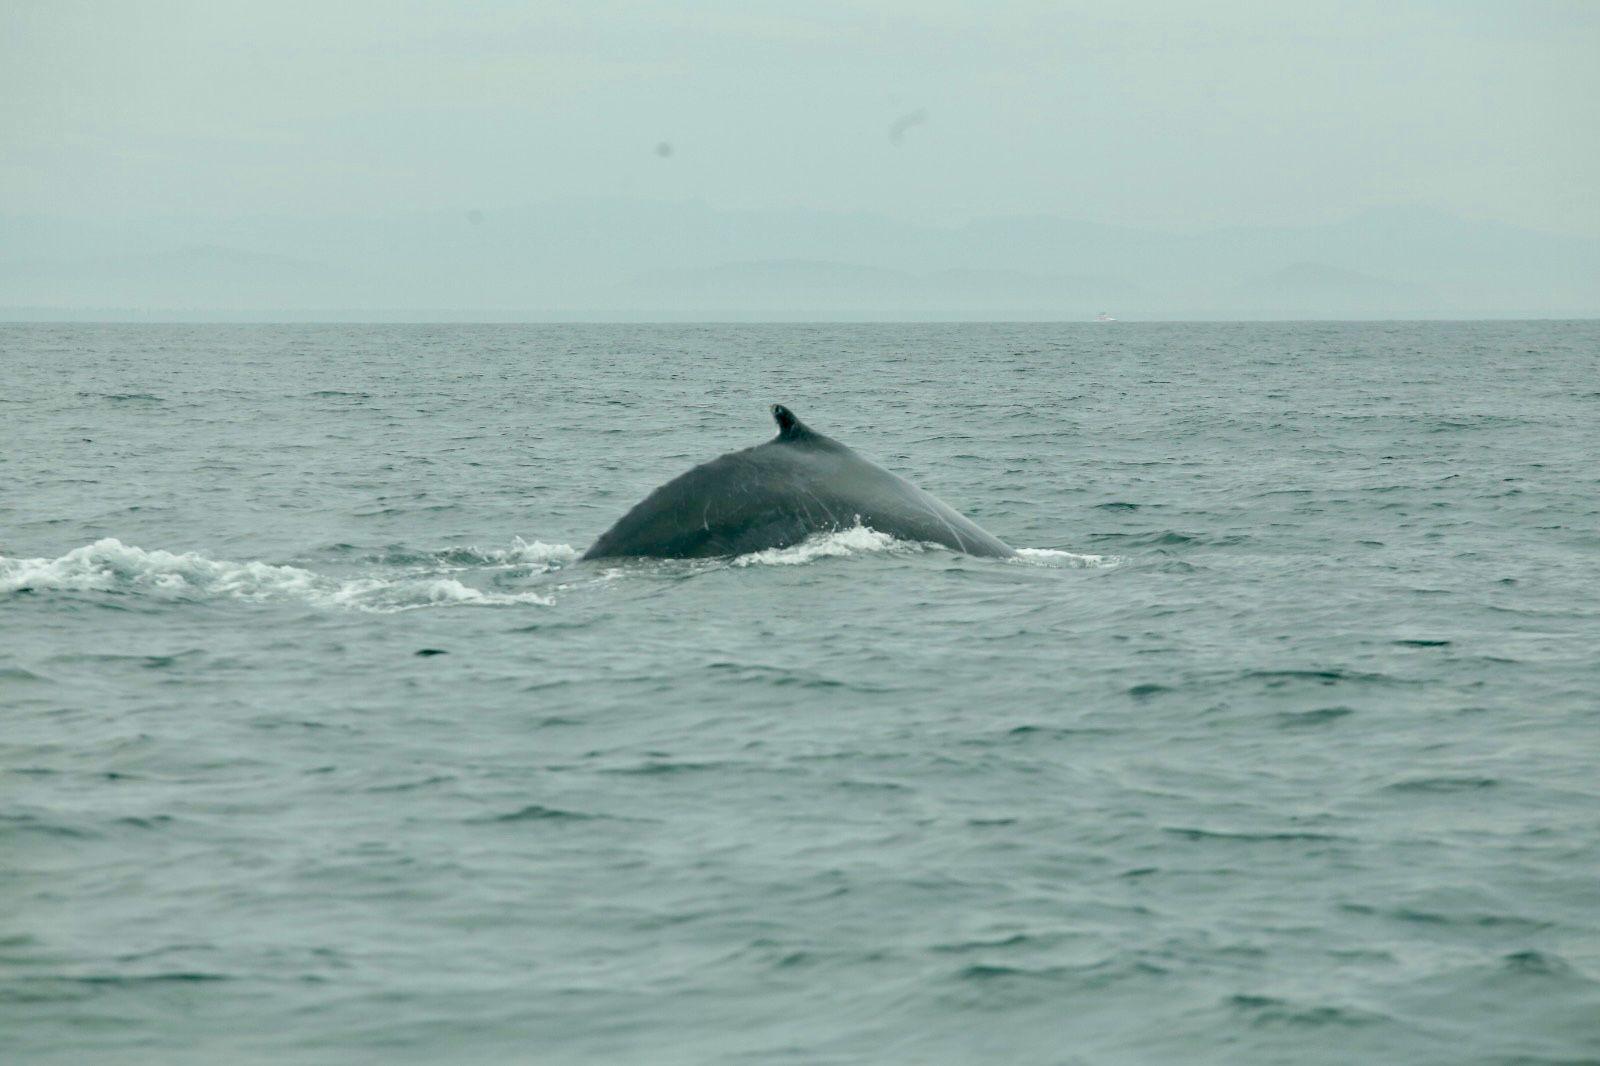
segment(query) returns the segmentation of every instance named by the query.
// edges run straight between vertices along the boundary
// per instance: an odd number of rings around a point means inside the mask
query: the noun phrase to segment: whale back
[[[847,529],[860,524],[905,540],[930,541],[976,555],[1009,557],[1016,552],[938,499],[856,454],[852,449],[806,426],[781,404],[772,409],[780,433],[768,442],[715,458],[658,487],[607,530],[583,556],[587,559],[633,556],[691,558],[741,554],[795,544],[814,533]]]

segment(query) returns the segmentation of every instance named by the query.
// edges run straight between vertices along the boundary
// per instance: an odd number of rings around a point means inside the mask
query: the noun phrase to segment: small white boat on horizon
[[[1095,317],[1095,322],[1113,322],[1117,320],[1106,312],[1103,311],[1098,313]]]

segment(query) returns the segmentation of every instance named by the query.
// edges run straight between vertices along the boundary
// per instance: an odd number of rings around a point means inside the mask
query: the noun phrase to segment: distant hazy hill
[[[1259,315],[1294,317],[1317,313],[1322,308],[1338,308],[1360,317],[1402,315],[1428,309],[1440,309],[1444,302],[1432,286],[1397,281],[1321,263],[1294,263],[1238,285],[1223,302],[1250,310]]]
[[[104,306],[208,309],[271,306],[301,306],[347,281],[328,267],[289,256],[208,245],[167,249],[148,253],[124,252],[116,254],[0,261],[0,302],[11,303],[12,294],[40,305],[81,306],[88,300]]]
[[[876,216],[791,211],[728,212],[698,204],[591,200],[524,207],[379,217],[152,219],[117,225],[56,219],[0,217],[0,306],[12,317],[112,308],[209,314],[318,314],[367,309],[384,315],[658,317],[797,315],[808,317],[1083,317],[1105,309],[1120,317],[1377,317],[1418,315],[1600,315],[1600,241],[1546,234],[1415,209],[1372,211],[1333,225],[1296,228],[1235,228],[1192,233],[1158,232],[1045,217],[989,218],[951,227],[921,226]]]
[[[921,272],[810,260],[780,260],[724,264],[707,268],[655,272],[636,279],[620,291],[617,298],[641,309],[708,308],[743,308],[793,312],[811,310],[861,312],[879,309],[897,309],[922,315],[945,311],[963,316],[1042,312],[1051,309],[1075,310],[1127,303],[1139,294],[1132,285],[1101,279],[1010,270],[965,268]]]

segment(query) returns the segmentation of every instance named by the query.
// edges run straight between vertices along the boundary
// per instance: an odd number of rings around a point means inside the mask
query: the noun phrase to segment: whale
[[[780,404],[770,408],[778,427],[777,436],[762,444],[725,454],[694,468],[655,489],[597,539],[582,559],[650,558],[683,559],[734,556],[795,545],[811,535],[863,526],[902,540],[933,543],[974,556],[1008,558],[1018,555],[1014,549],[929,493],[863,457],[845,445],[804,425],[790,409]]]

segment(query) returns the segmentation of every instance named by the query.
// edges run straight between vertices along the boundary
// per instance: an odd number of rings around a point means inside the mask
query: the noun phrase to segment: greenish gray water
[[[0,327],[0,1019],[5,1061],[718,1063],[1571,1062],[1600,1060],[1600,603],[1600,324],[1487,324]],[[771,401],[940,496],[1028,554],[1022,561],[977,560],[855,529],[761,556],[696,563],[578,564],[575,554],[646,491],[697,462],[769,437]]]

